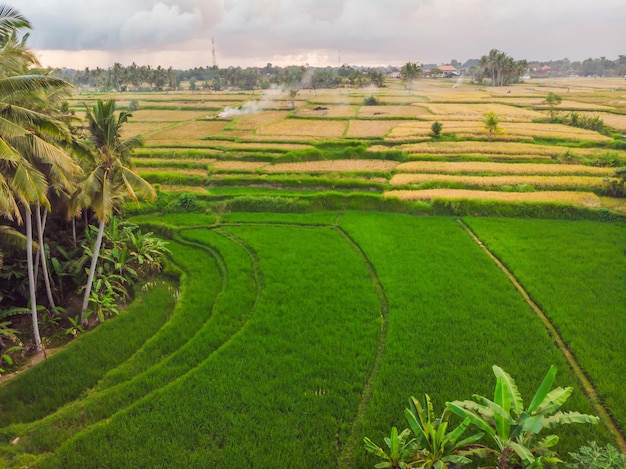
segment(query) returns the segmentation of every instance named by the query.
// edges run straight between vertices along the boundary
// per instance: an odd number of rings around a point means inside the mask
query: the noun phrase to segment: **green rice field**
[[[116,98],[122,107],[134,100],[139,104],[123,136],[140,134],[146,142],[133,158],[138,172],[156,187],[156,201],[122,208],[134,222],[166,239],[170,250],[167,273],[137,288],[133,301],[119,316],[86,333],[39,364],[0,382],[0,468],[156,468],[160,467],[369,468],[380,462],[362,445],[365,436],[382,445],[392,426],[404,429],[407,398],[429,393],[438,414],[449,401],[492,395],[495,383],[491,366],[498,365],[512,375],[528,400],[552,364],[559,369],[555,386],[573,386],[573,394],[563,408],[602,416],[598,426],[569,425],[559,430],[558,453],[563,456],[592,440],[626,449],[626,340],[626,189],[617,169],[626,167],[625,92],[615,80],[574,78],[547,82],[536,80],[500,89],[463,80],[420,79],[410,91],[397,79],[378,89],[298,90],[295,100],[286,90],[272,90],[271,102],[264,108],[265,91],[86,94],[71,97],[70,108],[79,111],[99,98]],[[607,125],[594,131],[551,121],[545,98],[550,91],[564,96],[557,117],[572,112],[601,117]],[[490,137],[481,119],[489,111],[498,113],[501,128]],[[431,133],[435,120],[443,125],[439,138]],[[376,97],[376,106],[365,105],[368,97]],[[239,112],[221,114],[228,107]]]
[[[35,467],[287,467],[372,467],[377,462],[361,445],[364,435],[380,442],[392,425],[402,425],[407,397],[429,392],[437,409],[449,400],[469,398],[474,393],[489,395],[493,387],[492,364],[500,365],[516,378],[523,396],[531,394],[551,364],[558,366],[557,384],[575,387],[567,408],[594,414],[594,407],[543,324],[509,280],[454,219],[359,211],[320,212],[307,214],[233,212],[219,217],[189,214],[136,217],[137,222],[169,234],[172,261],[180,273],[179,287],[166,283],[149,286],[127,312],[82,337],[46,361],[0,386],[2,440],[16,444],[0,446],[0,453],[9,467],[27,462]],[[626,245],[626,232],[622,224],[593,222],[467,218],[465,222],[501,258],[551,319],[593,383],[618,428],[625,428],[624,394],[619,383],[624,371],[622,342],[625,262],[615,260]],[[571,426],[563,430],[559,452],[572,451],[589,440],[616,441],[605,421],[597,427]],[[32,394],[35,382],[46,383],[46,398]],[[102,365],[87,357],[103,357]]]

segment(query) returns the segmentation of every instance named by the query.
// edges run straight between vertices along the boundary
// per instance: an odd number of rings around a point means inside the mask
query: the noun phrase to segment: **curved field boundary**
[[[483,251],[489,256],[515,287],[542,322],[550,335],[553,339],[555,344],[564,356],[580,383],[603,423],[610,431],[622,451],[626,451],[626,441],[618,426],[602,403],[597,391],[594,386],[588,378],[584,370],[572,352],[568,347],[554,325],[538,305],[532,299],[528,293],[512,273],[489,249],[463,220],[457,218],[457,221],[461,226]]]
[[[34,421],[45,416],[78,397],[92,387],[110,370],[118,366],[144,345],[149,338],[165,326],[176,307],[177,296],[174,285],[170,282],[159,282],[153,284],[129,306],[129,308],[112,321],[108,321],[88,334],[81,337],[62,350],[47,359],[39,365],[20,374],[0,387],[0,428],[14,423]],[[131,337],[127,337],[124,343],[119,343],[119,336],[129,329],[133,329],[137,332]]]
[[[362,395],[363,385],[371,371],[380,332],[380,306],[363,262],[332,228],[307,229],[282,227],[226,227],[228,231],[244,241],[259,253],[266,284],[258,309],[245,334],[205,359],[200,366],[181,378],[75,437],[57,450],[52,464],[65,467],[89,467],[94,460],[102,467],[135,467],[160,466],[221,467],[226,464],[238,467],[268,467],[287,460],[295,467],[330,467],[335,464],[350,433]]]
[[[249,286],[242,277],[251,272],[238,266],[236,270],[238,279],[230,284],[225,279],[218,297],[214,301],[212,295],[207,295],[207,289],[199,286],[185,294],[189,297],[183,306],[203,310],[202,303],[207,300],[212,303],[212,311],[205,322],[196,332],[169,355],[159,362],[123,382],[97,391],[26,428],[16,429],[16,434],[29,438],[22,438],[21,445],[28,444],[38,452],[45,451],[53,451],[62,443],[73,438],[100,420],[108,418],[165,387],[186,375],[229,341],[247,322],[246,314],[252,314],[253,310],[241,304],[248,300],[251,305],[256,301],[256,293],[252,299],[245,296]],[[222,246],[224,257],[220,254],[222,261],[227,268],[233,261],[233,251]],[[186,242],[188,246],[194,246],[198,252],[211,252],[206,245]],[[193,263],[201,267],[206,265],[202,257],[195,255]],[[201,272],[192,269],[188,272],[191,277],[202,278]],[[183,265],[192,259],[177,259]],[[239,306],[235,312],[231,311],[231,305]],[[228,244],[233,244],[220,236],[215,237],[223,239]]]
[[[380,337],[374,362],[372,369],[364,385],[362,396],[354,422],[350,436],[340,456],[339,463],[339,467],[352,467],[354,464],[354,452],[358,444],[360,444],[359,437],[361,433],[364,419],[373,393],[372,383],[376,380],[377,376],[382,364],[384,354],[387,332],[387,327],[389,311],[389,304],[382,284],[377,274],[374,266],[361,248],[349,234],[342,228],[338,224],[340,220],[340,216],[338,214],[334,228],[352,247],[359,255],[363,260],[369,272],[371,282],[376,292],[380,305],[380,314],[381,318]]]

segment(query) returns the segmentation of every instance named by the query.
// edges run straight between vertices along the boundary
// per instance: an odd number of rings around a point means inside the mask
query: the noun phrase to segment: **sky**
[[[238,66],[292,65],[333,66],[340,64],[368,66],[400,66],[408,61],[441,64],[481,57],[495,48],[517,59],[538,60],[579,59],[603,57],[613,60],[626,53],[626,0],[156,0],[1,0],[0,3],[15,8],[34,25],[27,43],[45,66],[83,69],[99,67],[108,68],[115,63],[159,66],[185,69],[212,65],[212,38],[215,43],[216,62],[219,67]]]

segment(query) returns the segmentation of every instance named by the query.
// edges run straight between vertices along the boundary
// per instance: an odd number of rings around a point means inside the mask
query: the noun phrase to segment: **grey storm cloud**
[[[574,60],[600,56],[615,57],[626,52],[626,8],[623,0],[432,0],[78,0],[6,0],[30,19],[34,27],[28,44],[34,49],[67,51],[96,50],[126,57],[154,57],[162,51],[180,51],[180,56],[205,53],[210,46],[211,37],[215,37],[219,59],[234,64],[284,57],[298,58],[314,52],[336,57],[339,48],[346,60],[354,64],[364,61],[386,64],[417,60],[426,61],[475,58],[496,47],[517,58],[538,59],[570,58]]]

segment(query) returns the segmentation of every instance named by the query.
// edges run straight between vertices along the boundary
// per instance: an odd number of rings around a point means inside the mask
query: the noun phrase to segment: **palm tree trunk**
[[[94,276],[98,258],[103,236],[104,226],[105,224],[104,219],[100,221],[98,233],[94,248],[94,250],[89,274],[85,291],[85,294],[81,311],[81,316],[80,318],[81,324],[85,325],[86,323],[85,314],[87,310]]]
[[[73,216],[72,219],[72,232],[73,242],[73,246],[75,249],[77,245],[76,228],[76,216]]]
[[[37,215],[38,242],[39,246],[38,253],[42,253],[40,255],[42,270],[46,292],[50,307],[53,313],[58,316],[59,314],[54,301],[51,289],[49,275],[47,267],[47,261],[44,242],[44,229],[47,216],[47,209],[44,208],[45,212],[43,223],[42,220],[39,203],[37,205],[36,217]]]
[[[37,285],[38,283],[38,277],[40,261],[41,254],[41,250],[37,248],[37,251],[35,255],[34,266],[34,284]],[[38,215],[37,222],[40,223],[39,212],[39,204],[37,205],[38,211]],[[46,216],[44,216],[43,225],[44,227],[46,223]],[[47,216],[47,211],[46,214]]]
[[[33,330],[36,348],[39,352],[41,349],[41,338],[39,333],[37,311],[36,295],[34,279],[33,256],[33,250],[32,245],[33,241],[32,236],[32,216],[28,207],[26,207],[25,213],[27,244],[27,267],[29,283],[30,303],[31,313],[33,325]]]

